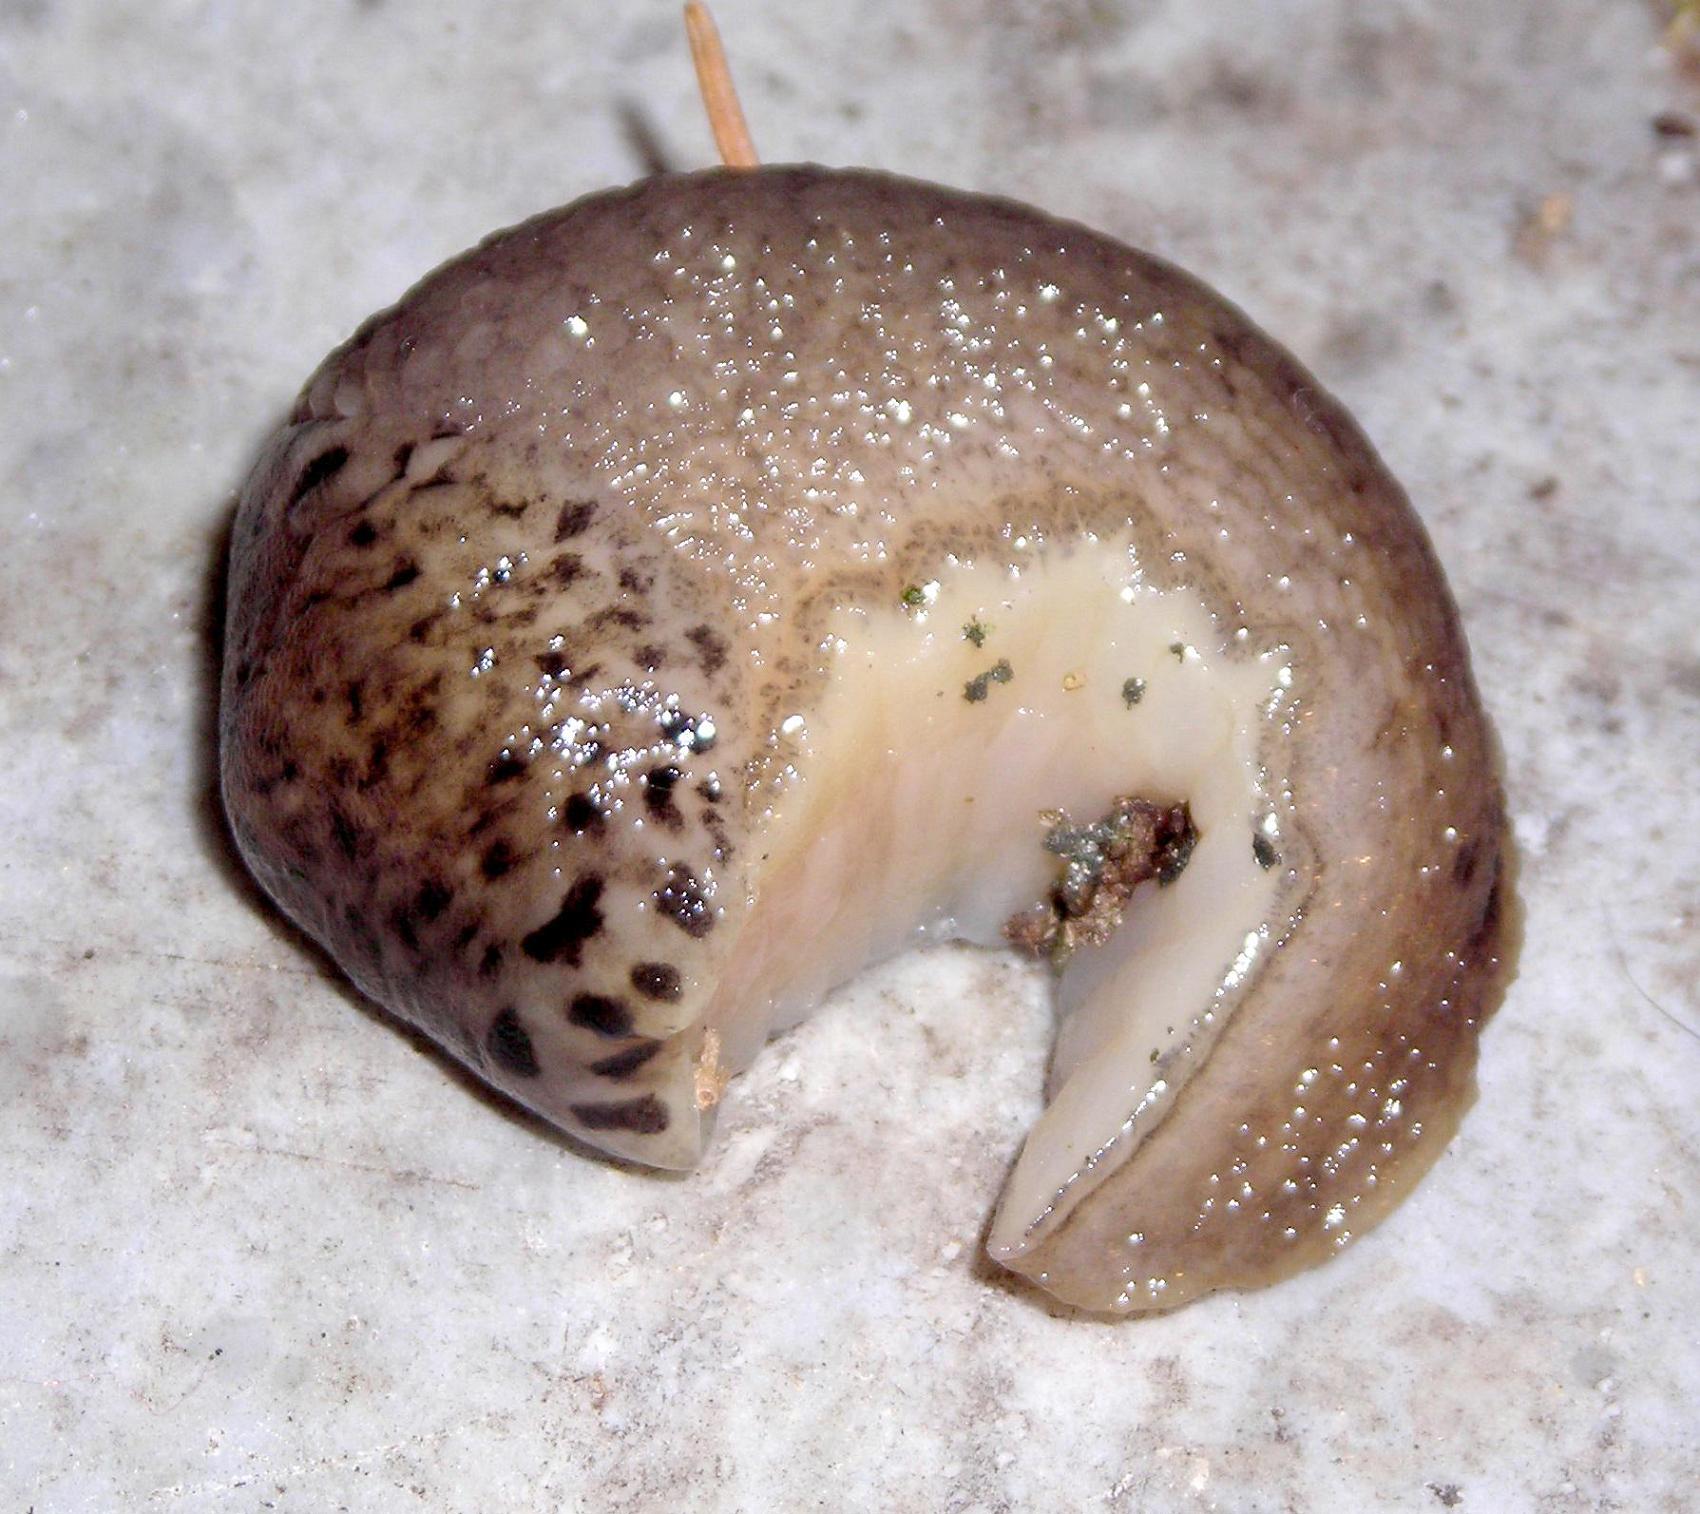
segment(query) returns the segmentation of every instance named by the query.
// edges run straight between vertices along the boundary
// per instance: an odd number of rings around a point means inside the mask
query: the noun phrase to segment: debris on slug
[[[1070,671],[1063,676],[1062,685],[1065,692],[1076,692],[1084,686],[1086,681],[1084,674],[1077,671]]]
[[[1185,643],[1177,641],[1169,644],[1168,650],[1175,657],[1177,661],[1184,661],[1187,649]]]
[[[976,617],[967,622],[962,629],[963,637],[977,648],[983,646],[991,627],[981,621]]]
[[[1130,677],[1124,681],[1121,690],[1121,696],[1126,707],[1131,708],[1139,703],[1143,699],[1146,689],[1146,681],[1139,677]]]
[[[1049,826],[1043,842],[1045,850],[1063,859],[1063,872],[1047,899],[1011,917],[1002,928],[1006,940],[1028,955],[1047,958],[1059,971],[1077,948],[1105,943],[1122,921],[1130,896],[1139,884],[1154,878],[1161,886],[1173,882],[1185,868],[1198,838],[1187,805],[1164,806],[1131,797],[1119,799],[1099,821],[1076,827],[1062,811],[1047,811],[1040,816]]]
[[[1279,854],[1268,838],[1260,832],[1254,833],[1252,847],[1254,857],[1260,867],[1266,870],[1276,865],[1280,860]]]
[[[722,1067],[720,1060],[721,1038],[717,1029],[710,1027],[704,1031],[702,1048],[694,1074],[694,1104],[699,1111],[706,1111],[717,1105],[730,1079],[730,1073]]]
[[[1006,684],[1011,681],[1014,673],[1008,659],[1000,659],[993,667],[971,679],[964,686],[964,699],[971,703],[984,701],[987,697],[990,683]]]
[[[935,581],[924,584],[909,584],[901,591],[900,599],[905,608],[911,610],[919,610],[927,608],[938,598],[939,584]]]

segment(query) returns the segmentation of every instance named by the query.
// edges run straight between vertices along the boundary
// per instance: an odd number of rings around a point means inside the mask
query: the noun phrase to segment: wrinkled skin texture
[[[1256,1285],[1320,1260],[1384,1216],[1446,1144],[1472,1094],[1477,1033],[1501,994],[1515,934],[1502,794],[1455,611],[1419,522],[1353,423],[1294,362],[1198,282],[1140,253],[1018,207],[872,174],[772,169],[666,178],[584,201],[503,234],[433,275],[326,361],[247,484],[234,537],[222,722],[224,794],[236,841],[259,880],[373,998],[422,1028],[487,1080],[572,1133],[639,1162],[689,1166],[703,1147],[703,1017],[764,897],[764,835],[793,775],[781,723],[818,702],[826,675],[818,644],[834,606],[891,607],[947,556],[989,563],[1109,537],[1131,539],[1147,580],[1200,594],[1219,623],[1292,648],[1297,697],[1269,743],[1303,844],[1269,953],[1220,1039],[1158,1124],[1085,1176],[1011,1264],[1066,1300],[1097,1309],[1167,1307],[1215,1287]]]

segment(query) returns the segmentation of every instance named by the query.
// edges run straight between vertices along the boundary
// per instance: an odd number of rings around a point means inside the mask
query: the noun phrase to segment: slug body
[[[1477,1032],[1501,996],[1511,933],[1504,806],[1455,611],[1419,522],[1355,426],[1299,367],[1213,292],[1149,256],[1017,206],[869,173],[788,168],[663,178],[588,199],[502,234],[434,274],[326,361],[248,482],[234,538],[221,736],[225,800],[239,847],[264,886],[369,993],[525,1105],[612,1154],[663,1167],[698,1161],[724,1080],[858,968],[925,936],[1025,940],[1058,963],[1059,1036],[1044,1113],[1017,1161],[988,1240],[993,1256],[1071,1302],[1111,1312],[1168,1307],[1213,1288],[1255,1286],[1324,1258],[1386,1214],[1443,1147],[1472,1095]]]

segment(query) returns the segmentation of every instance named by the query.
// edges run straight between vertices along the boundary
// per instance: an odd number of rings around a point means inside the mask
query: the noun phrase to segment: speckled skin
[[[762,836],[788,761],[778,724],[820,696],[822,618],[835,603],[886,607],[951,553],[982,561],[1131,532],[1149,579],[1202,593],[1222,624],[1293,646],[1298,714],[1269,737],[1313,859],[1276,951],[1186,1095],[1132,1154],[1089,1175],[1019,1267],[1063,1298],[1098,1309],[1164,1307],[1212,1287],[1254,1285],[1319,1259],[1382,1216],[1443,1147],[1471,1095],[1477,1030],[1498,1001],[1512,939],[1502,795],[1455,612],[1419,523],[1355,426],[1293,361],[1199,283],[1141,253],[1020,207],[872,174],[792,168],[660,178],[537,218],[442,268],[327,360],[248,483],[235,532],[222,718],[224,794],[238,845],[265,887],[367,991],[533,1110],[612,1152],[665,1166],[695,1161],[705,1133],[694,1095],[702,1013],[762,885]]]

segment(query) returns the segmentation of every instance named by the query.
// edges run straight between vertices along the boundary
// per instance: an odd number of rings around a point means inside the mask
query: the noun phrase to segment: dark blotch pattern
[[[618,999],[591,993],[584,993],[575,997],[568,1010],[568,1018],[573,1024],[606,1036],[624,1036],[631,1032],[633,1020],[629,1007]]]
[[[574,500],[566,503],[561,510],[557,520],[555,538],[558,543],[581,534],[589,527],[597,512],[596,502],[588,500]]]
[[[1482,852],[1480,839],[1472,838],[1461,846],[1453,861],[1452,874],[1453,882],[1460,887],[1466,887],[1473,881]]]
[[[510,1007],[502,1010],[491,1023],[485,1039],[485,1049],[492,1063],[511,1075],[528,1079],[537,1077],[541,1070],[530,1036],[521,1022],[516,1010]]]
[[[673,790],[683,776],[677,767],[667,766],[653,770],[646,775],[643,792],[646,809],[652,818],[676,830],[682,826],[683,818],[674,801]]]
[[[640,962],[631,969],[630,980],[635,990],[645,997],[656,1001],[669,1002],[676,1001],[681,995],[681,978],[677,968],[668,963],[658,962]]]
[[[427,881],[421,888],[415,900],[414,910],[424,920],[433,921],[441,915],[452,900],[452,890],[440,880],[431,879]]]
[[[712,676],[725,666],[728,656],[728,649],[724,638],[707,625],[699,625],[687,631],[687,638],[697,650],[700,665],[705,673]]]
[[[338,473],[348,461],[350,454],[346,447],[336,446],[329,449],[311,461],[303,471],[290,499],[292,506],[300,501],[308,494]]]
[[[565,824],[576,832],[582,832],[599,823],[603,818],[600,810],[593,799],[586,793],[573,793],[566,801],[562,811]]]
[[[693,938],[699,939],[705,936],[714,928],[715,918],[706,893],[696,875],[682,865],[673,865],[665,885],[654,894],[664,915]]]
[[[598,875],[588,874],[577,879],[563,899],[560,910],[552,919],[529,934],[522,940],[522,949],[532,960],[548,963],[563,961],[573,966],[581,964],[583,943],[592,938],[601,930],[605,919],[597,906],[604,889],[603,881]]]
[[[661,1049],[664,1043],[658,1040],[647,1040],[627,1049],[596,1061],[590,1064],[590,1071],[596,1075],[612,1079],[627,1078],[651,1061]]]
[[[489,785],[494,786],[510,781],[518,777],[526,771],[527,763],[523,760],[510,754],[506,755],[492,763],[488,771],[486,780]]]
[[[669,1123],[667,1108],[653,1095],[646,1095],[640,1098],[609,1104],[577,1104],[570,1106],[570,1114],[587,1130],[623,1130],[643,1134],[655,1134],[666,1130]]]
[[[345,859],[352,861],[357,855],[359,848],[359,836],[352,822],[341,808],[333,805],[329,813],[329,821],[333,839],[338,850]]]
[[[391,916],[391,926],[397,937],[409,952],[417,952],[419,943],[413,917],[404,906],[394,911]]]
[[[506,874],[511,868],[517,857],[510,843],[504,839],[498,839],[487,848],[481,860],[480,869],[485,878],[492,881]]]

